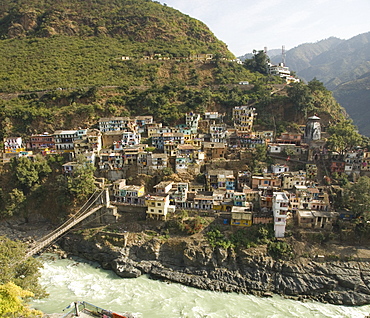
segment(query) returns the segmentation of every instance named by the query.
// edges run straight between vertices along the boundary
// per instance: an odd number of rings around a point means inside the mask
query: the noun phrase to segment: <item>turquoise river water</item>
[[[54,259],[48,255],[42,257],[44,266],[40,280],[41,284],[45,287],[50,296],[45,299],[33,301],[32,306],[46,313],[62,313],[63,309],[72,302],[78,300],[88,302],[100,307],[114,311],[139,313],[142,318],[194,318],[273,317],[358,317],[363,318],[370,313],[370,306],[352,307],[338,306],[316,302],[301,302],[285,299],[279,296],[274,296],[270,298],[262,298],[254,296],[231,293],[223,293],[200,290],[173,283],[168,283],[152,280],[145,276],[134,279],[121,279],[111,271],[103,270],[96,264],[77,259]]]

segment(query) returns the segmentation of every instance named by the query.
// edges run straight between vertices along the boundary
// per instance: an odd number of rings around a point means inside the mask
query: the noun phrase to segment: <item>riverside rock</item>
[[[324,263],[305,260],[289,261],[277,261],[267,256],[259,254],[254,255],[244,251],[236,251],[232,249],[213,248],[205,242],[198,242],[175,240],[168,239],[164,241],[154,238],[140,245],[134,243],[123,248],[108,245],[104,246],[94,241],[86,241],[79,235],[68,235],[61,240],[61,247],[67,252],[100,263],[104,268],[113,270],[119,277],[130,278],[138,277],[143,274],[149,274],[152,278],[175,282],[202,289],[227,292],[250,293],[263,296],[269,293],[274,293],[297,299],[309,298],[334,304],[354,306],[370,304],[370,263],[353,261],[341,262],[337,261]]]

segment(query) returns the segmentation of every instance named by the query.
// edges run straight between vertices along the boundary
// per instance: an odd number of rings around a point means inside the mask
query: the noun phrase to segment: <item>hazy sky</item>
[[[218,38],[227,44],[230,51],[239,56],[250,53],[255,49],[260,50],[266,47],[270,49],[278,49],[285,45],[286,51],[303,43],[314,42],[334,36],[343,39],[348,39],[356,35],[370,31],[370,0],[233,0],[161,0],[161,2],[205,23]]]

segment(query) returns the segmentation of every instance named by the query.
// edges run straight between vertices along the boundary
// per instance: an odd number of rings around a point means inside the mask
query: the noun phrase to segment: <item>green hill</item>
[[[241,105],[255,105],[259,114],[256,127],[282,131],[288,128],[292,121],[303,125],[305,117],[316,112],[327,121],[342,118],[341,110],[329,93],[322,94],[322,87],[309,89],[299,85],[289,94],[279,78],[269,78],[231,60],[233,56],[224,43],[218,40],[203,23],[159,3],[145,0],[93,0],[89,1],[65,0],[3,0],[0,6],[0,115],[1,126],[0,136],[17,135],[25,136],[34,133],[51,132],[57,129],[70,129],[82,126],[88,127],[97,123],[98,117],[140,115],[154,115],[155,120],[168,124],[180,123],[185,112],[192,111],[203,112],[207,110],[225,112],[227,120],[231,123],[232,108]],[[301,93],[308,102],[304,105],[299,101]],[[213,54],[213,59],[204,60],[204,54]],[[241,81],[248,81],[251,85],[237,85]]]
[[[40,90],[61,87],[76,87],[96,85],[140,85],[151,84],[168,71],[168,67],[162,67],[164,64],[145,61],[143,57],[161,60],[169,58],[180,60],[199,54],[206,53],[221,57],[233,58],[225,44],[217,39],[205,24],[199,21],[161,4],[145,0],[75,1],[68,0],[50,1],[37,0],[29,1],[16,1],[4,0],[0,6],[0,78],[0,91],[6,92]],[[169,70],[176,74],[176,66],[171,66]],[[186,76],[185,80],[191,80],[193,76]],[[131,60],[122,60],[123,56]],[[184,80],[183,76],[179,76],[180,80]],[[212,75],[208,83],[213,81]]]

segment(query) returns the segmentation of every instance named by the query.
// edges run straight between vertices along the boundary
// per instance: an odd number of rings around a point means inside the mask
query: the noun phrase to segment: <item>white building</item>
[[[284,164],[274,164],[276,165],[271,165],[272,173],[274,174],[278,174],[282,173],[290,171],[289,170],[289,166],[288,166]]]
[[[141,141],[141,134],[139,133],[128,131],[124,131],[126,132],[122,132],[122,139],[118,141],[113,143],[114,149],[116,151],[122,150],[124,147],[128,146],[139,145]]]
[[[210,139],[211,142],[215,142],[224,143],[226,142],[227,128],[226,124],[219,124],[213,123],[215,124],[211,124],[209,130],[211,136]]]
[[[4,138],[4,144],[5,152],[8,153],[19,151],[22,149],[22,137],[6,137],[8,138]]]
[[[283,192],[274,192],[273,195],[272,201],[272,205],[274,220],[274,226],[275,236],[276,238],[280,238],[284,237],[286,225],[287,214],[289,206],[289,199],[285,193]]]
[[[195,114],[197,113],[189,112],[191,113],[186,113],[186,126],[190,127],[191,133],[196,134],[198,129],[198,126],[200,118],[200,114]]]
[[[131,119],[128,117],[111,117],[107,118],[100,118],[99,121],[99,130],[102,132],[114,131],[127,130],[131,130],[135,131],[137,129],[136,125],[135,120]]]
[[[55,143],[55,149],[58,150],[73,150],[74,148],[74,141],[79,140],[80,140],[85,137],[87,133],[87,129],[80,129],[78,130],[61,130],[55,131],[53,135]]]

